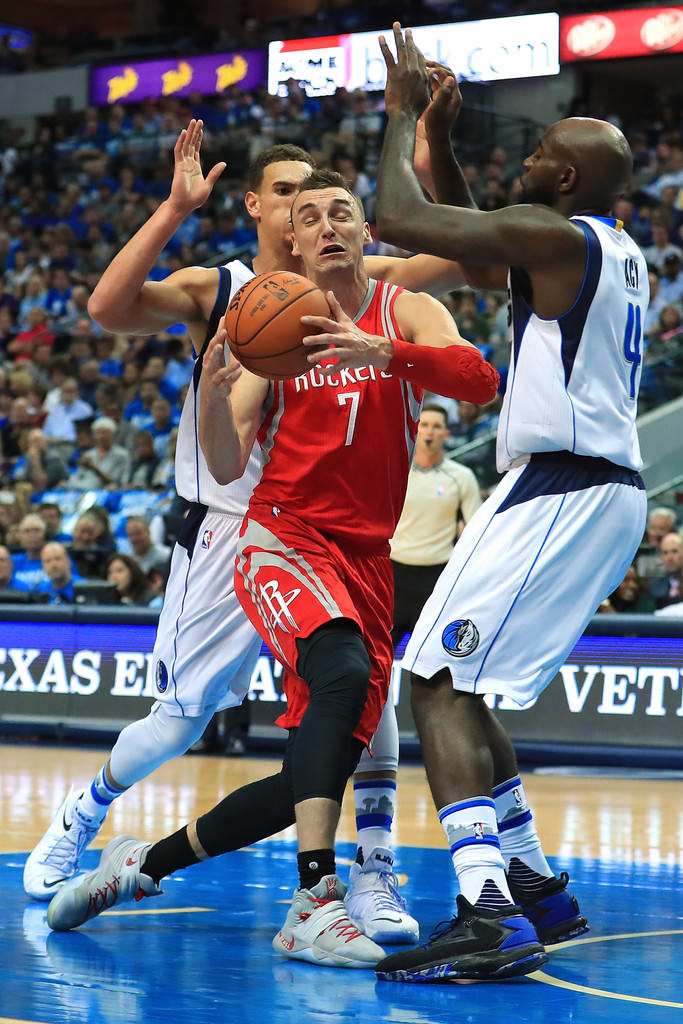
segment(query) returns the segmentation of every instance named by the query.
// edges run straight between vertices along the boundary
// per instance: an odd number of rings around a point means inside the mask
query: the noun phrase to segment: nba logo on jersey
[[[484,831],[484,823],[473,823],[473,832],[475,839],[484,839],[485,832]]]
[[[466,657],[476,649],[479,643],[479,632],[474,623],[467,619],[453,621],[446,626],[442,634],[442,645],[446,651],[455,657]]]
[[[210,547],[213,535],[213,530],[205,529],[202,537],[201,546],[206,549],[209,549]]]

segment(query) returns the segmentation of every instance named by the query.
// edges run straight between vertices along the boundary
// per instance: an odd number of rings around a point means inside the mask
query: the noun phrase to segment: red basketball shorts
[[[367,745],[375,732],[389,691],[393,654],[390,632],[393,606],[393,578],[389,556],[342,550],[336,542],[281,511],[270,519],[260,507],[256,515],[251,509],[245,518],[237,548],[235,586],[238,598],[250,620],[284,667],[283,685],[287,699],[287,709],[276,721],[283,729],[299,725],[309,701],[308,686],[297,674],[297,639],[309,637],[318,627],[337,618],[346,618],[358,623],[371,663],[370,685],[364,710],[354,735]]]

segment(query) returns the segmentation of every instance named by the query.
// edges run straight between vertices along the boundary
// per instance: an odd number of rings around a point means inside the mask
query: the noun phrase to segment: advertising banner
[[[196,91],[206,95],[218,93],[235,84],[244,89],[253,89],[266,81],[266,53],[258,49],[200,56],[175,57],[164,60],[135,62],[92,68],[90,75],[90,105],[108,105],[118,102],[131,103],[164,96],[187,96]]]
[[[679,749],[683,714],[683,621],[656,619],[650,635],[644,618],[636,628],[630,616],[604,616],[593,621],[547,689],[535,703],[523,710],[505,698],[488,701],[517,742]],[[0,651],[0,724],[50,723],[95,730],[117,730],[125,723],[146,715],[155,696],[156,679],[151,654],[157,625],[153,612],[116,617],[111,611],[104,622],[78,621],[85,608],[73,614],[65,609],[55,622],[56,613],[39,610],[0,616]],[[251,680],[252,719],[254,726],[272,727],[283,706],[282,669],[265,645]],[[409,678],[400,670],[401,645],[394,668],[392,692],[402,735],[407,738],[416,735],[410,709]]]
[[[464,79],[483,82],[558,74],[559,16],[554,13],[417,27],[413,29],[416,44],[427,57],[445,63]],[[393,36],[390,28],[382,32],[376,31],[269,43],[268,88],[270,93],[284,92],[286,80],[293,78],[302,84],[308,95],[330,95],[340,86],[350,90],[359,88],[370,91],[383,90],[386,82],[386,69],[377,38],[383,33],[393,48]]]
[[[651,7],[607,11],[599,13],[562,17],[560,25],[560,63],[588,60],[600,60],[683,52],[683,7],[666,6],[662,7]]]

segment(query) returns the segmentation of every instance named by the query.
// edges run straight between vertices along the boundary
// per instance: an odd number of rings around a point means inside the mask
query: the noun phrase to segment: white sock
[[[85,789],[75,805],[76,812],[88,819],[94,819],[100,822],[104,820],[110,805],[124,790],[112,785],[107,778],[107,765],[104,765],[89,787]]]
[[[494,788],[493,792],[501,849],[508,873],[513,883],[527,890],[537,888],[546,879],[554,876],[554,872],[546,860],[520,778],[517,776]]]
[[[494,802],[488,797],[481,796],[450,804],[439,810],[439,818],[446,834],[461,892],[472,905],[483,909],[498,910],[514,903],[505,876],[505,863],[501,853],[498,835]]]

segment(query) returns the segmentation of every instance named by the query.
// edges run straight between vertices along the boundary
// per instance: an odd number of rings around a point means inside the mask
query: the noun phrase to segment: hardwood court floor
[[[496,1024],[527,1022],[571,1024],[618,1020],[622,1024],[683,1021],[683,787],[677,778],[542,773],[524,775],[525,785],[555,869],[570,871],[573,889],[593,927],[589,937],[551,948],[550,964],[528,979],[489,985],[401,985],[376,981],[370,972],[323,969],[281,959],[271,949],[270,941],[282,922],[295,880],[294,839],[290,830],[265,843],[189,869],[164,882],[165,896],[103,915],[74,933],[49,933],[44,907],[25,898],[20,883],[25,855],[41,835],[70,786],[86,784],[107,755],[105,751],[51,746],[0,744],[0,890],[4,911],[0,939],[0,1023],[19,1020],[52,1024],[75,1021],[121,1024],[131,1022],[238,1021],[281,1024],[383,1021],[434,1024],[491,1020]],[[166,765],[115,803],[93,849],[125,831],[149,840],[168,834],[209,807],[231,789],[277,770],[276,759],[227,759],[186,756]],[[450,915],[456,889],[449,859],[420,765],[408,764],[400,767],[395,841],[403,890],[426,938],[434,924]],[[339,832],[340,865],[348,864],[354,855],[352,801],[347,799]],[[86,869],[96,865],[99,854],[90,850],[83,859]]]

